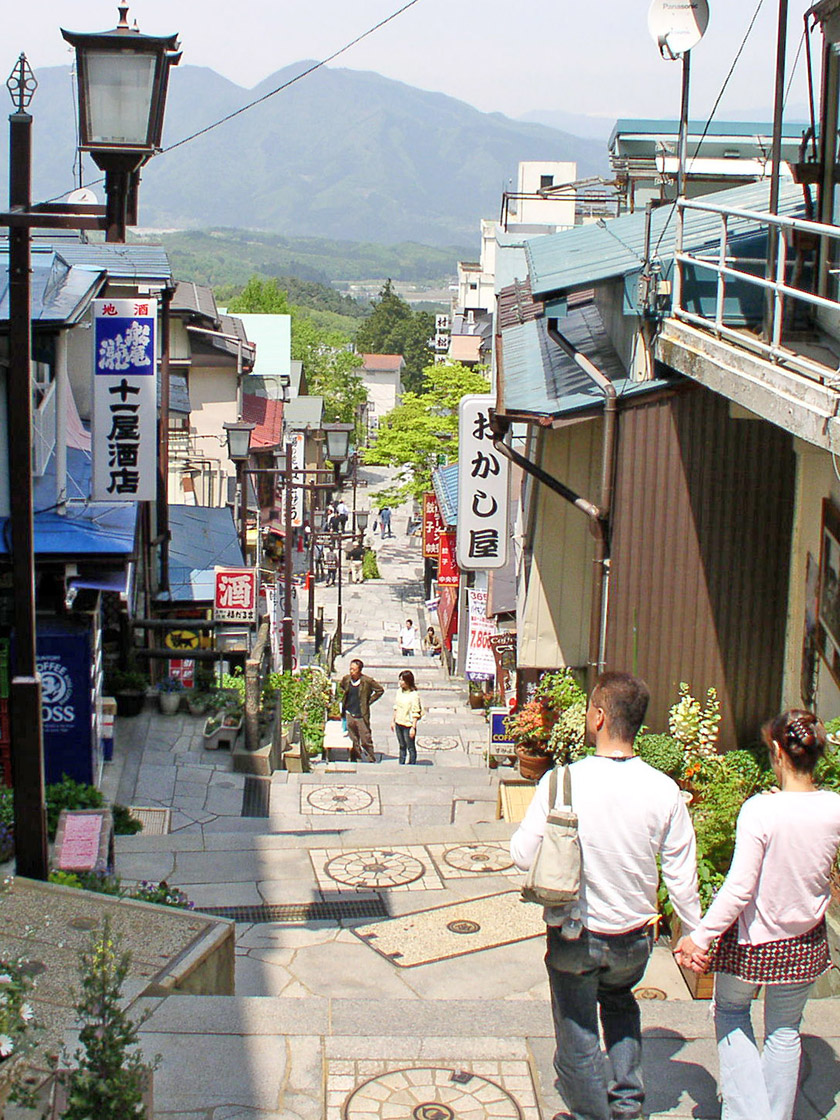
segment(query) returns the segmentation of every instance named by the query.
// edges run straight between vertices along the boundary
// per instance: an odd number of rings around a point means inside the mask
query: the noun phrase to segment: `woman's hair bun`
[[[823,724],[814,713],[803,709],[788,709],[764,726],[763,733],[766,743],[775,742],[781,747],[793,763],[796,769],[805,772],[811,772],[826,749],[826,732]]]
[[[799,716],[789,724],[787,731],[787,741],[785,745],[791,754],[796,754],[802,751],[809,753],[817,748],[816,719],[812,716],[809,721],[804,716]]]

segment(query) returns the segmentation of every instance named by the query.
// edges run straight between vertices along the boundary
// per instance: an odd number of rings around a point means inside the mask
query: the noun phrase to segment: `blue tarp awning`
[[[239,567],[243,566],[243,556],[231,509],[194,506],[169,506],[170,541],[169,554],[170,599],[174,601],[211,602],[214,597],[215,579],[214,570],[216,566]]]

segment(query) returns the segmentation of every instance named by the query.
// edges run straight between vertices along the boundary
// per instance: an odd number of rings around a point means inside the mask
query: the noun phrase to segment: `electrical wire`
[[[799,43],[786,90],[784,95],[783,108],[787,105],[787,103],[798,67],[806,37],[806,32],[803,30]]]
[[[695,148],[692,159],[696,159],[700,149],[707,135],[712,122],[725,92],[753,30],[759,14],[764,4],[764,0],[758,0],[758,3],[727,75],[723,83],[707,120],[702,134]],[[661,244],[677,206],[677,199],[672,204],[654,251],[653,256],[657,258]]]
[[[408,0],[402,6],[321,60],[314,63],[299,74],[270,91],[227,115],[162,149],[157,155],[166,154],[189,143],[212,130],[244,113],[290,87],[309,75],[326,66],[356,45],[400,16],[421,1],[419,0]],[[79,185],[86,187],[92,187],[105,182],[103,176]],[[70,192],[66,191],[46,201],[55,202],[65,197]]]

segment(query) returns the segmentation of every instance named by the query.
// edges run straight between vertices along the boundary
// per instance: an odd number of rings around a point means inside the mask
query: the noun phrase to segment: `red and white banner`
[[[214,620],[221,621],[253,623],[256,619],[257,575],[255,569],[240,569],[215,567]]]
[[[467,593],[469,606],[469,631],[465,669],[466,674],[474,679],[480,677],[491,679],[495,677],[496,663],[490,639],[496,634],[497,628],[494,621],[486,617],[487,592],[483,590],[469,589]]]
[[[426,492],[423,497],[422,546],[424,558],[438,559],[439,553],[439,535],[445,528],[441,518],[436,496],[433,492]]]
[[[452,531],[444,531],[439,534],[439,548],[437,581],[439,586],[450,586],[457,587],[460,580],[460,571],[456,559],[456,533]]]

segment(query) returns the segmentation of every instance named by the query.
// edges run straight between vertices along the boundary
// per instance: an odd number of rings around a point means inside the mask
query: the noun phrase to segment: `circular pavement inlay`
[[[522,1120],[522,1111],[514,1098],[498,1085],[477,1074],[459,1082],[452,1079],[457,1072],[450,1068],[425,1067],[394,1070],[366,1081],[351,1092],[345,1103],[342,1114],[344,1120],[362,1120],[371,1117],[404,1116],[413,1120],[488,1120]]]
[[[662,989],[648,986],[644,987],[639,987],[634,990],[634,994],[637,999],[652,1000],[667,1000],[666,994]]]
[[[432,751],[447,751],[455,749],[459,747],[460,741],[457,737],[447,736],[421,736],[417,741],[417,747],[419,750]]]
[[[374,802],[374,796],[367,790],[360,787],[338,785],[317,787],[307,794],[305,800],[308,805],[323,812],[350,813],[359,813],[369,808]]]
[[[502,847],[491,844],[476,843],[461,845],[451,848],[444,852],[443,858],[445,863],[456,869],[480,874],[504,871],[510,868],[513,864],[511,857]]]
[[[458,934],[473,934],[479,932],[481,928],[480,924],[470,920],[454,920],[447,924],[446,928],[452,932]]]
[[[327,875],[335,881],[346,885],[376,889],[405,885],[420,879],[426,871],[425,866],[413,856],[388,850],[368,849],[343,854],[328,861],[324,869]]]

